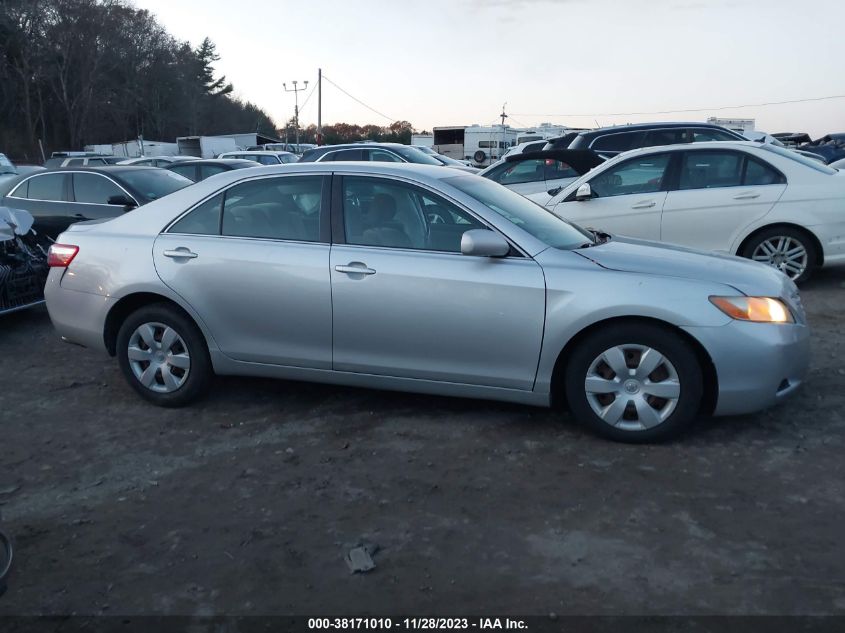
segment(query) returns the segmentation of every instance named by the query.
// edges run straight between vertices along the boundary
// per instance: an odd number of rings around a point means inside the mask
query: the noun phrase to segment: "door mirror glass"
[[[486,229],[472,229],[464,232],[461,238],[461,252],[463,255],[484,257],[503,257],[507,255],[510,250],[510,245],[501,235],[493,231]]]
[[[107,204],[111,205],[122,206],[129,208],[135,208],[137,205],[134,200],[131,199],[124,194],[110,196],[107,200]]]
[[[580,201],[589,200],[592,196],[592,191],[590,183],[585,183],[580,185],[576,193],[575,200]]]

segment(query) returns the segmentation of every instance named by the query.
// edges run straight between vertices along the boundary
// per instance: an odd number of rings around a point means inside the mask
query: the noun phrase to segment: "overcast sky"
[[[845,0],[227,0],[134,0],[137,6],[151,10],[174,36],[196,45],[207,35],[216,43],[221,59],[216,66],[235,86],[237,94],[267,110],[279,125],[293,114],[294,96],[283,92],[282,82],[309,80],[309,93],[321,66],[326,77],[389,119],[370,111],[323,81],[323,122],[388,123],[390,119],[405,119],[419,129],[435,126],[495,122],[505,101],[512,126],[530,126],[545,121],[582,127],[651,120],[704,120],[709,116],[757,118],[757,129],[770,132],[805,131],[815,135],[845,131],[845,99],[721,110],[717,107],[845,95],[843,40]],[[316,95],[312,95],[300,114],[302,124],[316,122]],[[615,116],[611,113],[647,113],[705,107],[699,112]],[[302,104],[308,92],[299,95]]]

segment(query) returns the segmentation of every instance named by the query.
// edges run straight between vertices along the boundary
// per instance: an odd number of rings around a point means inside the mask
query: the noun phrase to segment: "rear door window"
[[[48,174],[34,177],[29,180],[28,194],[27,197],[32,200],[55,201],[65,201],[65,178],[66,174]]]
[[[226,191],[222,219],[222,234],[228,236],[315,242],[319,241],[323,178],[319,176],[288,176],[276,178],[264,178],[235,185]]]
[[[689,151],[684,153],[681,165],[679,189],[683,190],[740,186],[742,182],[743,162],[743,154],[739,152],[709,151]]]

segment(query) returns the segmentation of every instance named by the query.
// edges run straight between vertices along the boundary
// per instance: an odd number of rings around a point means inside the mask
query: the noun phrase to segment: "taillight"
[[[51,267],[67,267],[72,261],[79,251],[79,246],[54,243],[54,244],[50,246],[48,253],[48,265]]]

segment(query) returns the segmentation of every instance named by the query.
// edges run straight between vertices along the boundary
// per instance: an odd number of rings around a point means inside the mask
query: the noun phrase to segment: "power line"
[[[300,108],[300,112],[302,112],[307,104],[309,100],[315,91],[316,87],[317,87],[317,83],[315,82],[312,86],[311,90],[306,97],[306,98],[303,103],[303,104]]]
[[[739,105],[683,109],[646,112],[640,112],[589,114],[540,114],[518,113],[515,116],[560,118],[561,117],[598,117],[631,116],[681,113],[707,111],[717,111],[750,107],[760,107],[778,105],[812,102],[845,98],[845,95],[834,95],[830,96],[780,101]]]
[[[339,90],[347,96],[366,108],[379,115],[380,116],[393,122],[397,120],[382,113],[368,105],[359,99],[353,96],[345,90],[339,86],[331,80],[323,72],[322,78],[329,83]]]

